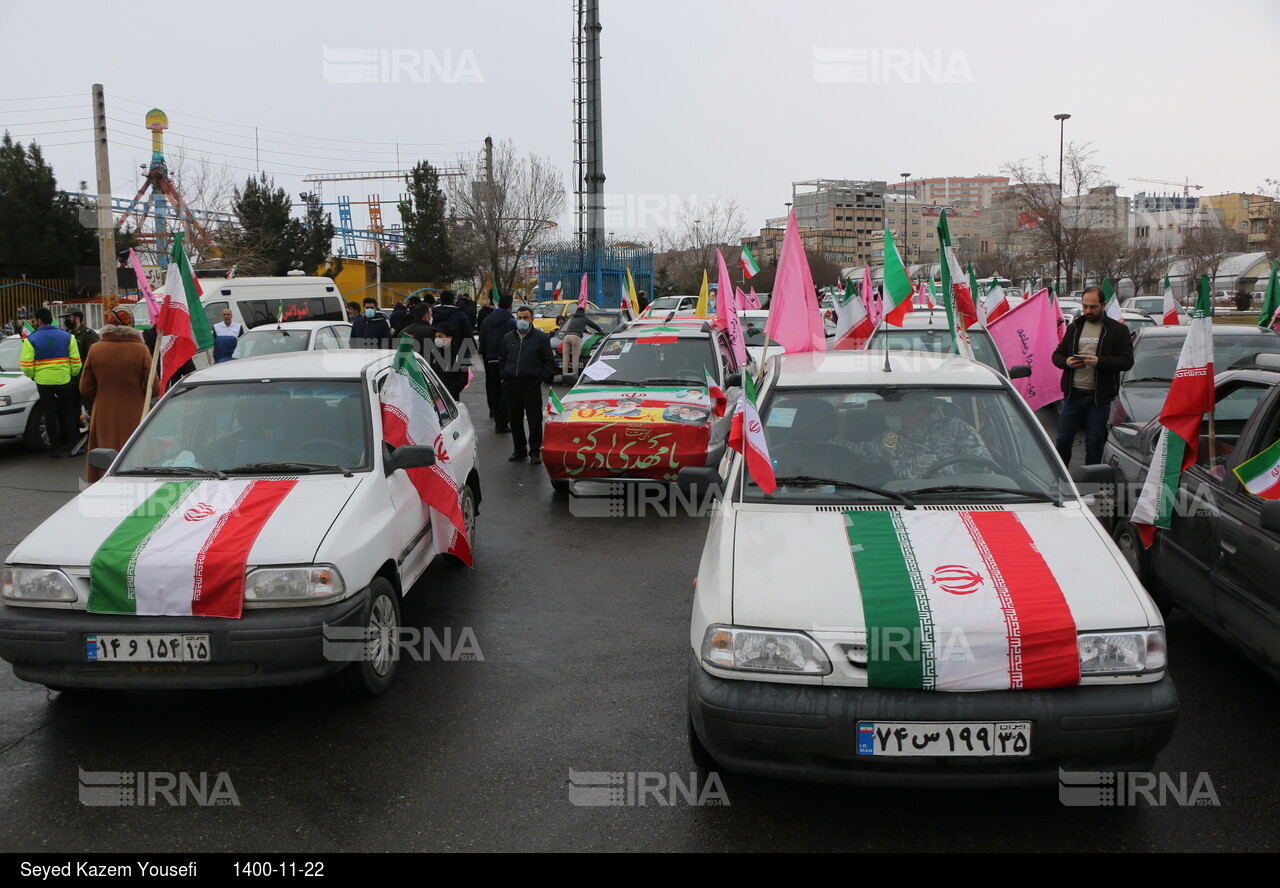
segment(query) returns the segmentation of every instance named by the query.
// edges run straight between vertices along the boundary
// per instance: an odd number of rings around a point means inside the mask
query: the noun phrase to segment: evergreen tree
[[[77,200],[59,191],[52,169],[45,161],[39,146],[33,143],[27,148],[13,141],[7,131],[0,142],[0,277],[15,277],[25,274],[30,277],[74,277],[76,264],[96,264],[96,240],[93,231],[80,225]]]
[[[384,260],[384,274],[394,272],[396,278],[412,281],[449,282],[458,274],[458,266],[450,236],[450,223],[446,216],[446,198],[439,185],[439,174],[428,161],[419,161],[406,178],[411,200],[399,205],[405,243],[403,253],[392,261]]]

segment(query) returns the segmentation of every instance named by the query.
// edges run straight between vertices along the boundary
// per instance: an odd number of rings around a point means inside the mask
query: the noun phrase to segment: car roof
[[[911,385],[941,387],[1004,386],[1002,378],[987,365],[956,355],[914,351],[891,351],[887,358],[891,370],[885,371],[886,355],[881,351],[845,351],[790,353],[775,357],[774,385],[780,387]]]
[[[674,335],[680,338],[707,338],[714,325],[713,319],[698,317],[676,317],[669,320],[662,317],[642,317],[610,335],[614,337],[625,338],[659,335]]]
[[[222,362],[197,371],[183,378],[184,383],[226,382],[244,380],[259,380],[267,378],[319,378],[358,379],[366,373],[389,364],[396,352],[389,349],[336,349],[331,350],[306,351],[264,355]]]
[[[1143,328],[1139,335],[1145,339],[1156,338],[1185,338],[1192,325],[1185,324],[1183,325],[1165,325]],[[1253,325],[1224,325],[1215,329],[1223,335],[1262,336],[1272,336],[1279,335],[1273,330],[1264,330]]]
[[[891,333],[896,331],[935,328],[946,330],[948,323],[946,312],[942,309],[931,310],[917,310],[903,316],[901,327],[897,328],[891,325],[880,325],[875,332],[886,331]],[[982,324],[976,324],[967,329],[984,329]]]

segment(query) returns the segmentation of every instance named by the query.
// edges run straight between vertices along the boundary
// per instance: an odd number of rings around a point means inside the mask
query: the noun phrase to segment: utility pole
[[[119,301],[118,292],[117,266],[112,215],[104,91],[102,84],[93,84],[92,90],[95,127],[95,143],[97,190],[97,225],[100,271],[100,288],[104,315],[116,307]]]
[[[491,288],[497,285],[499,276],[498,257],[498,243],[499,237],[493,211],[495,190],[494,183],[493,160],[493,139],[487,135],[485,142],[486,189],[485,202],[485,240],[489,248],[489,254],[491,265]]]

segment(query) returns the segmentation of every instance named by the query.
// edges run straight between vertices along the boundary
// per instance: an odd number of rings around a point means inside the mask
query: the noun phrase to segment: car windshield
[[[884,336],[888,336],[890,350],[911,350],[938,353],[949,353],[953,351],[951,336],[943,316],[936,327],[880,330],[873,335],[867,346],[868,350],[883,349],[885,345]],[[968,332],[976,360],[1003,374],[1005,369],[998,352],[988,332],[982,329],[970,329]]]
[[[679,338],[656,331],[652,334],[633,338],[611,339],[595,350],[589,368],[601,363],[611,366],[614,372],[600,381],[605,385],[705,383],[705,372],[710,372],[713,379],[718,379],[719,375],[710,339],[704,336]]]
[[[248,332],[237,342],[234,352],[234,358],[247,358],[262,355],[302,351],[306,351],[312,331],[260,328]]]
[[[14,337],[0,341],[0,371],[15,372],[19,371],[20,358],[22,341],[20,337]]]
[[[565,303],[541,303],[533,307],[533,313],[536,318],[557,318],[561,315],[565,308]]]
[[[252,474],[256,465],[260,473],[281,473],[280,464],[297,463],[340,466],[353,470],[368,470],[371,459],[367,413],[361,386],[357,381],[307,380],[194,384],[178,389],[162,401],[122,455],[117,472],[144,474],[158,466],[168,475],[184,469]]]
[[[1124,306],[1132,309],[1147,313],[1151,313],[1156,312],[1163,313],[1163,297],[1157,298],[1141,298],[1132,300],[1130,305]]]
[[[1143,381],[1172,381],[1188,327],[1182,327],[1182,335],[1143,336],[1134,343],[1134,366],[1121,376],[1121,384]],[[1280,355],[1280,335],[1273,333],[1243,335],[1221,332],[1222,327],[1214,327],[1213,339],[1215,372],[1227,371],[1232,364],[1260,353]]]
[[[1062,469],[1031,414],[1015,401],[1016,394],[1002,388],[871,387],[830,389],[773,389],[761,409],[761,420],[779,488],[767,498],[745,472],[743,496],[747,502],[896,502],[903,496],[922,504],[1058,501],[1068,488]]]
[[[660,297],[653,300],[650,304],[649,312],[655,314],[670,311],[696,308],[696,297]]]

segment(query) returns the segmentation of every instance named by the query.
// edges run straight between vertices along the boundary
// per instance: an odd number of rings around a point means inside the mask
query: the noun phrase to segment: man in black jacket
[[[389,319],[378,310],[377,299],[368,296],[364,301],[364,311],[353,320],[349,344],[351,348],[380,349],[392,349],[392,333]]]
[[[1055,445],[1065,465],[1069,465],[1075,436],[1082,424],[1085,430],[1086,465],[1100,464],[1107,433],[1107,422],[1112,402],[1118,393],[1120,374],[1134,364],[1132,341],[1128,327],[1104,314],[1101,289],[1091,286],[1082,293],[1082,313],[1069,327],[1052,356],[1053,364],[1063,370],[1061,386],[1064,395]]]
[[[498,355],[505,404],[513,438],[514,450],[508,461],[520,461],[528,457],[533,464],[541,463],[543,394],[542,383],[553,381],[555,373],[555,362],[549,336],[534,327],[532,309],[523,306],[517,312],[516,329],[506,334],[501,343]],[[528,422],[529,434],[526,442],[524,421]]]
[[[447,323],[454,329],[457,336],[460,340],[472,340],[474,335],[474,328],[466,312],[455,304],[455,293],[450,290],[445,290],[440,293],[439,304],[432,311],[432,324]]]
[[[510,311],[513,299],[509,293],[501,296],[497,307],[493,309],[481,324],[479,335],[479,346],[485,362],[485,385],[490,417],[495,420],[495,431],[502,433],[510,431],[502,392],[501,369],[499,358],[502,341],[508,333],[516,330],[516,322]]]

